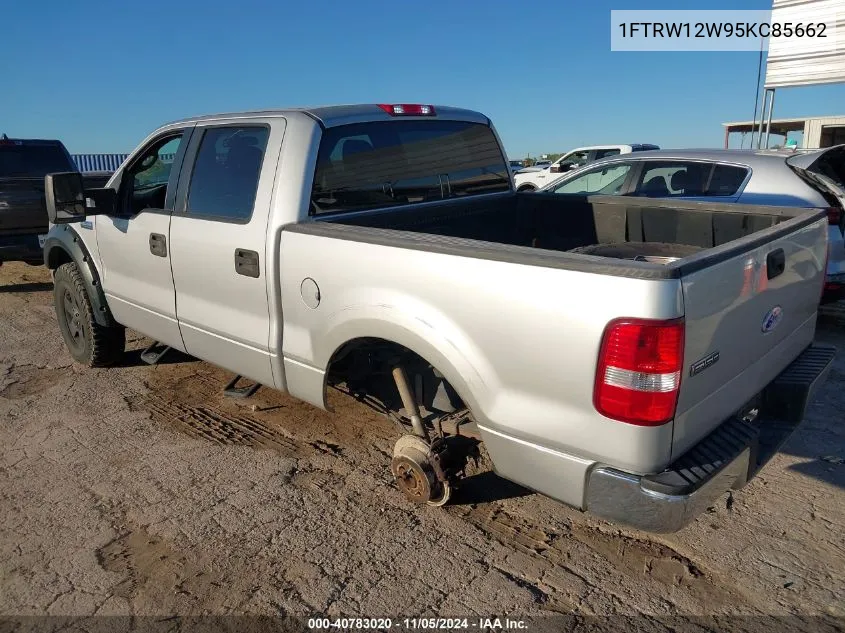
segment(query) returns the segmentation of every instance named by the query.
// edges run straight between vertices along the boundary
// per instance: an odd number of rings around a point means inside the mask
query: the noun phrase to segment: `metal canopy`
[[[765,88],[771,90],[776,88],[837,83],[845,83],[845,0],[773,0],[771,24],[801,24],[804,32],[801,36],[769,37],[765,81]],[[807,25],[811,24],[816,36],[807,35]],[[824,37],[819,37],[819,31],[823,29]]]

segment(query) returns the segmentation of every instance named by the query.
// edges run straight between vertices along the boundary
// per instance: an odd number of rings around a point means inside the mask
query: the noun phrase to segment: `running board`
[[[171,350],[171,346],[164,345],[158,342],[155,342],[147,348],[141,353],[140,357],[143,362],[150,365],[154,365],[158,363],[167,352]]]
[[[242,379],[242,375],[237,375],[223,388],[223,395],[232,398],[246,398],[255,394],[258,389],[262,386],[260,383],[255,383],[245,386],[236,386],[238,382]]]

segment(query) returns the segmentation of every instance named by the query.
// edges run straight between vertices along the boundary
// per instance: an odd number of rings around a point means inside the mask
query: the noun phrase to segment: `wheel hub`
[[[390,466],[399,489],[412,502],[437,506],[444,505],[449,499],[451,490],[448,482],[439,480],[432,464],[432,455],[430,446],[422,438],[412,435],[404,435],[397,442],[394,448],[394,456]]]
[[[406,456],[393,457],[391,467],[398,487],[408,499],[418,503],[425,503],[430,499],[432,489],[434,484],[432,472],[411,458]]]
[[[64,306],[67,325],[70,334],[75,340],[82,336],[81,313],[79,306],[76,300],[67,290],[64,297]]]

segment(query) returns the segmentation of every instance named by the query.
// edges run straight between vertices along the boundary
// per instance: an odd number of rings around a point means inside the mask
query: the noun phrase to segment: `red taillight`
[[[604,416],[627,423],[644,426],[654,426],[666,423],[674,417],[683,367],[684,319],[664,321],[633,319],[620,319],[611,322],[605,329],[600,350],[594,392],[594,407]]]
[[[430,105],[412,104],[377,104],[381,109],[392,116],[436,116],[434,107]]]
[[[841,219],[842,211],[840,208],[832,207],[827,207],[828,222],[829,224],[839,226]]]

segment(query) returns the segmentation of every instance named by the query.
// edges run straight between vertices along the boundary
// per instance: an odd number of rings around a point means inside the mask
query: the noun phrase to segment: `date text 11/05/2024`
[[[381,631],[393,629],[408,630],[469,630],[486,631],[525,630],[529,627],[524,620],[507,618],[491,617],[461,618],[441,618],[437,617],[425,618],[374,618],[351,617],[347,618],[309,618],[307,624],[308,630],[377,630]]]
[[[808,37],[813,38],[827,38],[827,24],[823,22],[811,23],[723,22],[624,22],[617,25],[623,38],[717,38],[721,37],[730,38]]]

